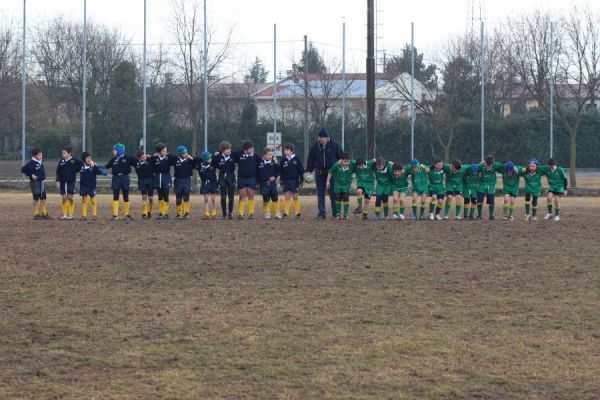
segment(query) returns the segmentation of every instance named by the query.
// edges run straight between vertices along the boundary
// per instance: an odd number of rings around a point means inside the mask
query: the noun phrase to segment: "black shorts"
[[[84,197],[87,196],[94,197],[96,194],[96,189],[88,186],[82,186],[84,185],[80,186],[80,196]]]
[[[192,187],[191,177],[187,177],[185,178],[175,178],[174,185],[174,190],[176,194],[190,195],[191,191],[191,185]]]
[[[555,196],[558,197],[562,197],[564,194],[564,192],[550,191],[548,192],[551,193]]]
[[[260,188],[260,194],[264,196],[276,196],[278,193],[277,186],[277,182],[276,180],[272,182],[269,182],[269,181],[261,183]]]
[[[72,196],[75,192],[75,182],[60,182],[60,194],[63,195],[67,194]]]
[[[244,189],[246,188],[256,190],[257,188],[257,181],[256,177],[238,177],[238,189]]]
[[[366,199],[370,199],[371,197],[371,196],[365,188],[361,186],[359,186],[358,188],[357,186],[357,191],[360,190],[364,191],[363,192],[363,197]]]
[[[30,181],[30,187],[32,194],[34,200],[37,201],[41,200],[45,200],[47,196],[46,195],[45,186],[43,181]]]
[[[139,178],[138,181],[138,187],[139,191],[143,194],[147,194],[151,196],[153,196],[154,186],[154,179],[151,177],[147,178]]]
[[[125,191],[129,191],[130,189],[130,178],[128,174],[125,174],[121,175],[113,175],[112,180],[111,188],[115,191],[121,190]]]
[[[209,194],[216,194],[218,191],[218,186],[216,181],[214,180],[208,180],[210,181],[203,182],[201,183],[200,190],[200,194],[204,195]]]
[[[451,190],[446,192],[446,196],[462,196],[463,194],[463,192],[459,190]]]
[[[299,180],[297,179],[286,179],[285,181],[284,179],[283,191],[286,192],[298,193],[299,189]]]

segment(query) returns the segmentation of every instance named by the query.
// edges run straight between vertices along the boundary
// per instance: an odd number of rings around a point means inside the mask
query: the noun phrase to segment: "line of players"
[[[113,194],[112,210],[114,219],[119,219],[119,200],[122,195],[123,218],[131,219],[129,200],[131,169],[137,173],[139,189],[142,195],[142,219],[152,218],[155,191],[158,198],[158,219],[169,219],[169,196],[172,188],[176,198],[176,219],[190,219],[190,197],[194,170],[198,170],[201,182],[200,194],[204,196],[204,219],[217,219],[216,196],[220,192],[222,218],[233,219],[234,195],[237,186],[239,194],[237,218],[243,219],[247,208],[248,218],[253,219],[255,214],[255,196],[257,191],[262,195],[264,217],[281,219],[290,216],[291,205],[296,219],[301,217],[298,192],[304,181],[305,172],[301,161],[294,153],[294,144],[283,145],[284,157],[278,161],[271,149],[265,148],[262,155],[255,154],[252,142],[244,140],[241,151],[233,151],[230,143],[222,142],[217,153],[204,152],[198,157],[191,156],[185,146],[178,146],[176,156],[169,153],[166,145],[159,143],[152,156],[139,149],[135,157],[125,154],[125,146],[119,143],[113,146],[113,157],[104,165],[96,164],[89,153],[83,153],[81,161],[72,157],[72,148],[64,148],[56,173],[56,184],[62,196],[60,219],[73,220],[76,177],[80,174],[80,195],[82,199],[82,220],[87,219],[88,202],[91,206],[91,219],[97,219],[96,180],[97,175],[110,175]],[[504,220],[512,220],[521,176],[525,183],[525,212],[527,220],[537,220],[538,199],[542,191],[541,177],[546,175],[548,187],[546,219],[560,220],[560,197],[567,195],[567,178],[564,170],[551,158],[544,167],[533,157],[523,168],[510,161],[499,163],[490,155],[482,163],[463,165],[458,159],[447,165],[436,159],[429,168],[414,158],[407,166],[382,159],[372,160],[352,159],[345,153],[341,160],[328,171],[327,186],[335,180],[336,217],[348,219],[350,190],[356,177],[357,206],[355,213],[368,220],[371,197],[375,196],[374,214],[376,219],[405,219],[405,208],[412,199],[412,219],[426,219],[427,197],[430,198],[428,219],[433,220],[448,219],[453,200],[455,205],[455,219],[482,219],[484,200],[489,207],[489,219],[494,219],[497,173],[502,174],[503,216]],[[32,152],[32,160],[22,168],[21,172],[29,177],[33,200],[34,219],[50,219],[46,208],[45,171],[42,150],[36,147]],[[282,214],[278,192],[278,181],[284,192],[284,209]],[[392,212],[390,217],[390,198],[392,203]],[[412,190],[409,197],[409,181]]]

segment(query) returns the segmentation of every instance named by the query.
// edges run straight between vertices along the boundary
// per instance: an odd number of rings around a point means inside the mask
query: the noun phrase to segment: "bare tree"
[[[21,56],[20,41],[16,32],[12,24],[8,23],[0,27],[0,132],[6,132],[5,136],[1,137],[3,142],[1,146],[3,152],[10,151],[17,148],[17,125],[20,124],[20,114],[18,105],[20,98],[20,92],[17,88],[21,78]]]
[[[550,24],[553,19],[549,13],[537,12],[533,14],[507,20],[508,34],[506,44],[512,57],[510,61],[519,75],[521,83],[542,109],[549,110],[550,74],[550,52],[554,49],[555,92],[554,105],[559,119],[569,132],[570,144],[570,181],[572,187],[576,187],[577,136],[583,115],[589,105],[594,105],[597,91],[600,85],[600,36],[598,16],[591,10],[581,11],[575,8],[570,15],[558,19],[553,43],[550,42]]]
[[[216,44],[217,32],[209,27],[207,32],[203,32],[202,12],[198,0],[171,0],[173,9],[172,22],[174,33],[178,46],[179,57],[174,60],[175,66],[180,72],[184,84],[187,107],[187,120],[192,132],[192,154],[197,154],[198,131],[202,114],[200,112],[200,102],[195,89],[202,84],[205,72],[210,79],[209,86],[227,77],[216,77],[216,72],[221,64],[230,56],[231,47],[232,27],[226,32],[222,43]],[[207,64],[207,71],[203,71],[203,38],[206,34],[208,45]]]

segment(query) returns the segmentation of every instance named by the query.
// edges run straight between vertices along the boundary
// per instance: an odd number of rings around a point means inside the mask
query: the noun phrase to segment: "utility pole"
[[[147,7],[146,0],[144,0],[144,17],[143,50],[143,151],[147,153],[147,38],[146,34],[147,28]]]
[[[274,23],[273,50],[274,61],[273,68],[273,130],[274,136],[277,132],[277,89],[276,85],[277,75],[276,70],[277,72],[277,62],[276,58],[277,52],[277,27]]]
[[[375,156],[374,146],[375,140],[375,66],[374,43],[374,0],[367,0],[367,56],[366,60],[367,82],[367,91],[366,95],[367,99],[367,136],[366,140],[367,144],[367,159],[373,159]]]
[[[207,4],[206,0],[204,0],[204,27],[203,25],[204,33],[204,58],[203,63],[204,73],[203,104],[204,116],[203,120],[204,130],[204,151],[208,151],[208,50],[207,27]]]
[[[22,126],[22,165],[26,164],[25,163],[26,151],[26,84],[27,80],[26,57],[26,53],[27,49],[26,44],[26,0],[23,0],[23,20],[22,43],[22,77],[21,75],[22,102],[21,106],[22,110],[21,120]]]
[[[345,150],[345,125],[346,103],[346,25],[343,21],[342,30],[342,76],[343,86],[342,91],[343,89],[342,96],[342,125],[341,129],[342,141],[342,149]]]
[[[481,25],[480,52],[480,70],[481,80],[480,84],[481,88],[481,150],[481,159],[483,160],[485,156],[485,59],[484,36],[484,23],[485,22],[481,21]]]
[[[303,68],[304,90],[304,124],[303,128],[304,154],[304,159],[306,163],[308,155],[309,149],[309,128],[308,105],[308,86],[309,82],[308,77],[308,62],[309,64],[307,35],[304,35],[304,64]]]
[[[84,0],[84,20],[83,24],[82,65],[83,70],[82,95],[82,151],[86,151],[86,136],[87,114],[87,0]]]
[[[414,92],[415,70],[415,59],[414,36],[414,21],[411,25],[411,80],[410,97],[411,95],[410,104],[410,119],[411,141],[411,160],[414,159],[414,134],[415,112]]]
[[[554,23],[550,21],[550,86],[550,102],[549,106],[550,112],[550,142],[549,146],[550,150],[550,158],[553,158],[553,153],[554,119]]]

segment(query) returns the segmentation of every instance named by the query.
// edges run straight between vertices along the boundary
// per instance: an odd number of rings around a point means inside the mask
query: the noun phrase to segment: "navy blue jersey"
[[[238,165],[238,178],[256,178],[258,174],[257,168],[259,163],[262,159],[255,153],[249,155],[242,151],[237,151],[232,154],[232,157]]]
[[[177,157],[174,166],[174,174],[175,178],[188,178],[193,176],[193,171],[196,164],[195,160],[189,160],[191,159]]]
[[[279,175],[279,164],[277,164],[272,161],[267,161],[262,159],[258,165],[258,169],[259,177],[261,182],[267,182],[273,176],[276,180]]]
[[[216,167],[212,163],[202,162],[197,166],[201,180],[202,183],[215,182],[216,182],[217,179],[216,174]]]
[[[321,145],[318,141],[310,148],[307,160],[307,171],[311,172],[316,169],[319,170],[327,170],[330,168],[342,157],[343,153],[341,146],[335,141],[330,139],[325,145]]]
[[[125,154],[120,156],[111,158],[105,166],[106,169],[111,169],[112,175],[126,175],[131,173],[131,167],[135,167],[138,160],[134,157]]]
[[[68,159],[61,159],[57,166],[56,175],[56,181],[63,183],[74,183],[76,180],[76,176],[83,166],[83,161],[73,158]]]
[[[154,167],[147,161],[149,160],[144,161],[138,160],[135,165],[135,169],[138,179],[151,178],[154,176]]]
[[[95,190],[97,185],[97,175],[106,175],[95,165],[91,167],[85,163],[80,170],[80,186],[89,188]]]
[[[233,174],[235,171],[235,165],[234,160],[231,156],[227,157],[222,154],[213,157],[213,165],[217,168],[219,172],[219,176],[225,176],[223,175]]]
[[[46,176],[45,171],[45,167],[42,161],[38,161],[33,159],[22,167],[21,172],[28,177],[29,177],[30,181],[33,181],[32,176],[33,175],[37,176],[37,181],[41,182],[41,181],[45,180]]]
[[[154,169],[154,174],[170,174],[171,166],[175,165],[176,161],[177,161],[178,157],[170,154],[165,155],[164,157],[160,156],[152,156],[147,162],[152,165]]]
[[[291,180],[298,179],[301,183],[303,180],[304,168],[300,159],[295,155],[294,155],[289,159],[286,157],[284,157],[281,163],[280,172],[281,183],[287,180]]]

